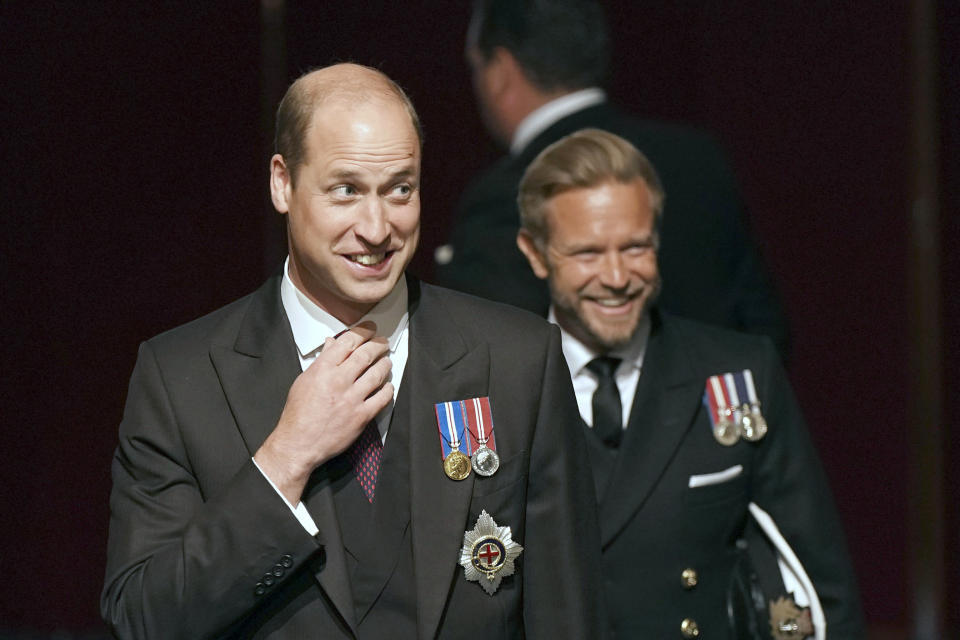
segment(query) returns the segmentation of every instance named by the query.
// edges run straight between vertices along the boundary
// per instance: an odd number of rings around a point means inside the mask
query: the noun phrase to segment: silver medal
[[[479,448],[474,452],[471,458],[471,464],[473,469],[478,475],[488,477],[493,475],[498,470],[500,463],[498,454],[484,444],[481,444]]]

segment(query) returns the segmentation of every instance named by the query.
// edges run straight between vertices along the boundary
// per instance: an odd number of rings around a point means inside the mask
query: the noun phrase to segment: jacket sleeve
[[[569,374],[560,346],[559,333],[554,326],[551,335],[540,397],[540,409],[531,450],[524,566],[524,613],[526,638],[602,638],[602,603],[599,574],[601,565],[599,526],[591,472],[586,454],[586,446]]]
[[[866,635],[854,572],[848,553],[842,528],[825,475],[784,372],[772,348],[768,346],[763,361],[763,371],[757,380],[763,414],[769,426],[767,436],[758,444],[757,463],[752,481],[754,502],[769,514],[812,582],[824,611],[828,638],[861,638]]]
[[[101,598],[101,614],[115,636],[122,639],[157,638],[221,638],[258,608],[265,596],[297,572],[319,548],[249,458],[223,462],[237,465],[233,476],[208,496],[191,467],[190,451],[183,438],[160,366],[149,344],[143,344],[132,376],[112,468],[111,512],[105,585]]]

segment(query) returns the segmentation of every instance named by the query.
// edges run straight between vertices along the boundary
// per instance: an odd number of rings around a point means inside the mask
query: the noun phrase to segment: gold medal
[[[713,430],[714,436],[717,442],[725,446],[731,446],[737,443],[740,437],[740,426],[732,418],[733,411],[730,408],[724,407],[719,410],[719,418]]]
[[[766,435],[767,429],[767,425],[765,420],[759,410],[759,401],[751,406],[745,403],[741,408],[742,415],[741,424],[744,438],[751,442],[756,442],[762,439]]]
[[[444,471],[447,476],[453,480],[460,481],[468,477],[471,469],[471,461],[465,454],[458,450],[453,450],[444,458],[443,465]]]
[[[766,434],[768,429],[766,421],[760,412],[759,401],[748,407],[745,403],[743,406],[743,430],[744,436],[748,441],[755,442],[761,440]]]

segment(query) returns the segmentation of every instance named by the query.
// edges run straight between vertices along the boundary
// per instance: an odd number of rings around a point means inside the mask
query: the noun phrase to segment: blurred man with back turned
[[[675,317],[660,311],[657,300],[660,284],[657,253],[664,192],[654,166],[628,141],[607,132],[588,128],[548,146],[530,165],[519,188],[522,228],[516,240],[535,276],[547,282],[552,300],[549,317],[561,327],[563,347],[587,437],[599,506],[605,600],[613,638],[825,638],[857,638],[863,634],[856,586],[829,488],[776,353],[769,340]]]
[[[277,113],[277,153],[270,161],[272,203],[287,219],[289,256],[283,270],[251,295],[142,344],[131,382],[114,462],[109,549],[101,612],[116,637],[133,639],[286,638],[588,638],[597,635],[598,537],[588,463],[557,330],[530,314],[424,284],[404,275],[419,238],[421,142],[417,117],[406,95],[380,71],[343,63],[306,74],[291,85]]]
[[[609,103],[602,88],[608,75],[609,41],[603,13],[596,0],[476,0],[467,38],[466,54],[473,72],[474,89],[486,127],[510,153],[470,185],[458,205],[447,244],[435,251],[436,277],[440,284],[545,314],[549,301],[545,285],[532,276],[514,242],[519,223],[516,204],[517,186],[525,168],[540,151],[558,139],[585,126],[607,130],[628,139],[654,162],[670,195],[661,236],[660,264],[664,282],[660,305],[676,314],[729,328],[771,336],[781,353],[786,353],[787,327],[747,229],[742,205],[729,164],[717,144],[708,136],[690,128],[634,118]]]

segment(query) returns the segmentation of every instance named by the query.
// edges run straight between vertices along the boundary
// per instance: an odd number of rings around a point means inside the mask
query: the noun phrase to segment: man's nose
[[[360,217],[354,226],[355,234],[369,245],[376,246],[383,245],[389,241],[390,233],[390,226],[388,222],[386,208],[380,198],[372,196],[361,209]]]
[[[622,289],[626,287],[629,281],[627,270],[622,256],[619,251],[605,253],[601,261],[599,277],[601,284],[612,289]]]

